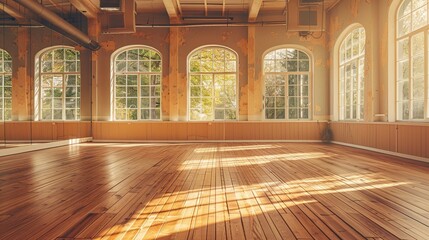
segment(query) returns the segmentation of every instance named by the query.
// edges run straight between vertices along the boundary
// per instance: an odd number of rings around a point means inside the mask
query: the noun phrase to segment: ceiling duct
[[[119,34],[122,33],[135,33],[136,29],[135,19],[136,13],[136,5],[135,0],[128,0],[124,1],[116,0],[120,2],[120,11],[103,11],[100,16],[101,16],[101,22],[102,32],[105,33]]]
[[[20,4],[38,16],[42,20],[37,20],[41,24],[58,32],[73,41],[80,45],[93,51],[99,50],[100,46],[97,42],[91,40],[88,36],[78,29],[57,15],[40,4],[36,1],[30,0],[13,0]]]

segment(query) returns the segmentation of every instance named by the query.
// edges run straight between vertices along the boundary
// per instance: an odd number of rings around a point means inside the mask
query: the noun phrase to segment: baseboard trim
[[[92,142],[97,143],[238,143],[242,142],[247,143],[253,143],[264,142],[271,143],[280,142],[289,143],[287,142],[294,143],[319,143],[323,141],[319,140],[107,140],[93,139]]]
[[[394,156],[399,157],[405,158],[418,161],[429,163],[429,158],[427,158],[411,155],[394,152],[380,149],[358,145],[341,142],[336,141],[332,141],[332,143],[340,145],[352,147],[370,151],[386,154]]]
[[[40,144],[24,146],[8,148],[0,150],[0,157],[23,153],[27,152],[40,150],[58,147],[70,145],[87,142],[91,142],[92,141],[92,137],[87,137],[85,138],[78,138],[58,141]]]

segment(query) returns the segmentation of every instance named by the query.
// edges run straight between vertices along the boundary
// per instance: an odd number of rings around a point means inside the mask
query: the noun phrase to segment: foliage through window
[[[340,77],[339,80],[339,94],[340,120],[363,120],[364,116],[364,73],[365,51],[365,41],[366,37],[364,28],[360,27],[353,30],[348,34],[341,44],[339,53],[340,57],[339,72]]]
[[[292,48],[280,48],[266,54],[264,58],[264,81],[265,85],[264,92],[264,97],[265,119],[310,119],[309,105],[310,101],[310,58],[305,52]]]
[[[424,73],[428,66],[429,27],[428,23],[428,0],[403,0],[397,12],[396,67],[397,71],[396,80],[397,89],[396,94],[397,120],[425,120],[429,119],[429,109],[428,90],[429,86],[427,73]]]
[[[114,120],[161,120],[161,87],[162,67],[161,56],[157,51],[147,48],[133,48],[121,52],[115,57],[114,64]]]
[[[0,50],[0,120],[2,121],[7,120],[11,120],[12,100],[12,59],[9,53],[1,49]]]
[[[237,57],[235,53],[225,48],[219,47],[205,47],[193,53],[189,59],[189,72],[188,77],[189,85],[189,106],[190,120],[208,121],[209,120],[237,120]]]
[[[49,50],[40,56],[40,105],[39,103],[41,120],[80,120],[80,100],[81,88],[80,65],[80,53],[71,48],[63,47],[62,47]]]

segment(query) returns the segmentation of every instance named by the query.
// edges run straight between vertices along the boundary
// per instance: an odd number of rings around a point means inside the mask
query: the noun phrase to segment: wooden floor
[[[429,239],[429,164],[414,162],[374,153],[335,145],[287,143],[245,143],[127,144],[105,144],[89,143],[22,154],[0,158],[0,239],[8,239],[216,239]]]

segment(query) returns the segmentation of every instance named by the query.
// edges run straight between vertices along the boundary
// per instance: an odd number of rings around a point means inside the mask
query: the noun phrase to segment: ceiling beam
[[[327,10],[328,11],[329,11],[335,7],[340,1],[341,0],[334,0],[332,4],[330,4],[332,5],[328,7]]]
[[[169,16],[170,20],[178,20],[180,15],[177,4],[175,0],[163,0],[164,5],[166,9],[167,13]]]
[[[263,0],[253,0],[249,7],[249,15],[248,17],[249,21],[255,21],[257,18],[259,11],[261,7],[262,3]]]
[[[177,7],[179,14],[180,17],[182,14],[182,10],[180,0],[176,0]]]
[[[88,0],[69,0],[72,5],[88,18],[92,19],[96,19],[98,15],[99,11],[99,8],[90,1]]]
[[[14,18],[18,21],[21,21],[28,20],[24,15],[17,10],[18,9],[14,7],[9,5],[2,2],[0,2],[0,10],[4,11],[7,14]],[[18,8],[19,6],[19,5],[13,2]]]

